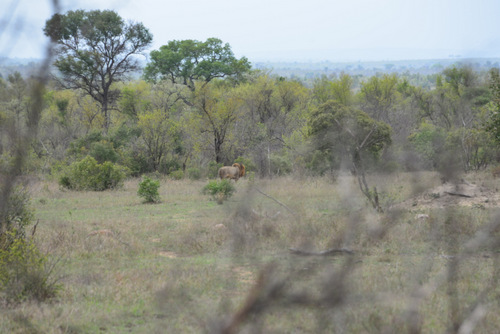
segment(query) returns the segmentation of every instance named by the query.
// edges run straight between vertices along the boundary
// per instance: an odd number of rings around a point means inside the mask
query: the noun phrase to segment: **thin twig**
[[[278,200],[271,196],[263,192],[257,188],[255,187],[256,190],[263,195],[271,199],[276,202],[280,205],[282,206],[289,211],[292,215],[296,216],[296,213],[287,206]]]

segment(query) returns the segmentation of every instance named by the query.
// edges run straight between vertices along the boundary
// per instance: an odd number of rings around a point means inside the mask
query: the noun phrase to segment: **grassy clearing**
[[[368,181],[377,185],[383,205],[398,208],[381,215],[374,213],[360,194],[355,179],[349,176],[341,176],[335,182],[326,178],[301,179],[283,178],[257,181],[255,185],[261,192],[250,191],[248,179],[236,182],[236,194],[220,206],[200,192],[207,181],[161,181],[160,190],[161,204],[144,204],[137,194],[139,179],[127,181],[122,190],[99,192],[62,191],[54,183],[39,181],[30,186],[38,220],[37,239],[41,249],[51,254],[52,259],[60,261],[57,267],[64,287],[58,299],[51,303],[40,305],[28,303],[0,312],[0,332],[17,333],[35,332],[52,333],[194,333],[215,331],[241,307],[264,268],[271,263],[273,282],[280,282],[280,293],[267,300],[269,306],[254,314],[251,321],[242,325],[245,331],[313,333],[326,332],[374,333],[381,332],[446,332],[454,323],[459,325],[479,307],[475,333],[490,333],[500,327],[497,280],[499,247],[494,198],[485,206],[436,207],[396,206],[411,198],[429,193],[440,184],[439,176],[430,172],[376,177]],[[304,257],[290,254],[289,247],[315,252],[331,248],[347,248],[355,251],[354,255]],[[485,184],[494,190],[499,183],[485,175],[468,175],[469,182]],[[480,231],[488,226],[488,236],[496,236],[491,245],[483,242]]]

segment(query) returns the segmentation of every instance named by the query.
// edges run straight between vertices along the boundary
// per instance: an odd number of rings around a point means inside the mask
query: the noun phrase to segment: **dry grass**
[[[488,205],[436,207],[415,205],[411,199],[428,194],[441,185],[437,174],[420,173],[373,177],[370,181],[378,186],[382,203],[388,208],[385,214],[374,213],[361,196],[355,178],[341,175],[335,182],[328,178],[295,179],[288,177],[258,181],[253,185],[261,192],[251,191],[249,180],[239,180],[236,194],[221,206],[200,193],[206,181],[162,181],[160,189],[161,204],[144,204],[136,194],[139,180],[128,180],[122,190],[101,192],[80,192],[62,191],[54,183],[34,180],[30,186],[38,220],[37,239],[41,248],[60,261],[58,269],[64,288],[58,299],[49,304],[23,304],[16,308],[2,311],[0,317],[0,332],[19,333],[111,333],[220,332],[249,296],[249,292],[265,266],[272,263],[272,272],[264,283],[280,292],[271,297],[259,295],[266,304],[254,312],[249,323],[244,316],[236,328],[242,332],[295,333],[341,332],[362,333],[444,332],[457,329],[467,319],[471,320],[477,333],[490,333],[500,327],[498,298],[500,290],[495,284],[498,276],[499,229],[496,224],[496,210],[493,197]],[[291,247],[314,252],[334,248],[347,248],[355,251],[354,255],[300,257],[289,253]],[[467,175],[468,182],[487,186],[494,191],[499,182],[486,174]]]

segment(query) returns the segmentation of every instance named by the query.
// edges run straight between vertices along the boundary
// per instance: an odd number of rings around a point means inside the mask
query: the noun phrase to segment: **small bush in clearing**
[[[158,191],[160,184],[161,183],[157,180],[153,180],[147,176],[143,176],[143,180],[139,183],[139,187],[137,193],[140,197],[144,198],[145,202],[148,203],[156,203],[160,202],[160,196]]]
[[[228,179],[224,179],[220,181],[213,180],[209,181],[207,185],[205,185],[201,193],[211,195],[213,199],[217,201],[218,204],[222,204],[224,200],[225,200],[232,196],[235,191],[234,185]]]

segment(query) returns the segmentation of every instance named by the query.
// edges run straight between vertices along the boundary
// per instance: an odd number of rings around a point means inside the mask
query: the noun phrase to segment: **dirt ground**
[[[465,181],[461,181],[456,183],[450,183],[448,182],[432,189],[428,190],[423,193],[400,204],[401,206],[411,208],[411,207],[428,208],[443,208],[453,206],[475,206],[483,208],[487,208],[498,207],[500,200],[500,193],[494,189],[490,189],[484,185],[478,185],[469,183]]]

